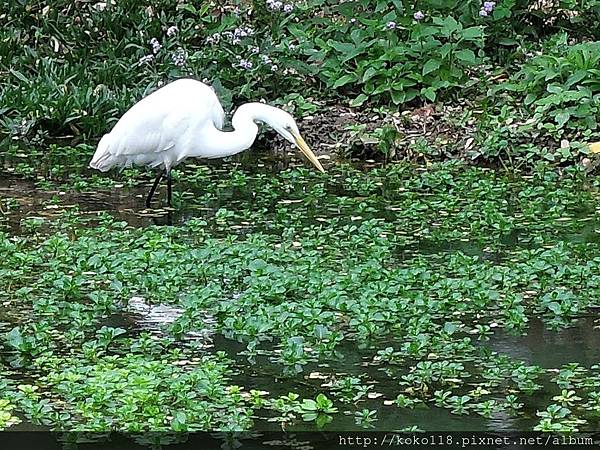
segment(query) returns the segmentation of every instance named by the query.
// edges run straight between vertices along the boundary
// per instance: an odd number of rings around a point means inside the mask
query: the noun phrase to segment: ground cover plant
[[[599,244],[594,231],[596,188],[578,172],[558,178],[552,171],[512,180],[488,170],[443,163],[417,172],[411,165],[394,165],[364,173],[345,165],[325,176],[303,169],[287,169],[275,176],[244,171],[240,168],[192,170],[181,173],[180,183],[200,184],[214,187],[193,200],[207,212],[178,226],[134,228],[109,214],[71,210],[59,199],[55,218],[22,221],[21,234],[2,233],[1,300],[6,312],[3,329],[6,412],[17,410],[29,421],[56,429],[106,431],[243,429],[284,426],[288,429],[346,426],[365,428],[380,426],[379,418],[395,408],[440,410],[474,420],[508,414],[529,430],[572,432],[597,428],[598,366],[571,354],[550,366],[493,348],[495,338],[504,331],[518,336],[530,332],[536,321],[554,332],[583,323],[589,328],[585,342],[598,338],[593,324],[583,317],[597,306]],[[149,310],[131,308],[141,298],[146,308],[171,306],[176,313],[159,329],[147,329],[138,321]],[[401,428],[427,429],[427,424],[414,418]],[[288,381],[275,389],[269,380],[276,374]],[[170,379],[169,390],[156,388]],[[28,382],[19,381],[19,374],[28,374]],[[20,214],[17,205],[8,214]]]
[[[600,412],[598,178],[595,172],[600,98],[600,1],[581,1],[328,1],[122,1],[116,2],[15,1],[0,11],[0,226],[0,430],[41,428],[77,432],[173,432],[159,435],[173,443],[189,430],[400,430],[408,432],[499,429],[570,434],[598,431]],[[133,103],[166,83],[185,76],[211,83],[228,110],[245,101],[267,101],[290,110],[329,171],[322,175],[291,161],[284,145],[265,132],[257,142],[260,149],[224,163],[192,161],[175,171],[174,210],[141,210],[151,173],[135,168],[103,176],[86,168],[98,140]]]

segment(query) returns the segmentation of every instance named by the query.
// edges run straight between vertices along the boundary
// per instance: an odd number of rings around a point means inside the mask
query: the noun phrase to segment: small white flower
[[[154,58],[154,56],[152,55],[147,55],[139,59],[138,64],[139,65],[140,65],[152,62]]]
[[[283,8],[284,12],[287,14],[291,13],[292,12],[294,8],[293,5],[289,4],[286,4]]]
[[[172,37],[176,35],[178,31],[178,30],[177,26],[172,26],[167,29],[166,34],[168,37]]]
[[[152,38],[149,42],[152,48],[153,53],[156,54],[159,52],[162,47],[162,46],[156,38]]]
[[[187,54],[182,48],[178,48],[176,52],[171,55],[171,57],[172,61],[175,66],[182,67],[185,65],[187,58]]]
[[[222,36],[218,33],[214,33],[214,34],[208,37],[207,36],[206,43],[209,44],[214,44],[219,42],[221,37]]]
[[[245,59],[241,59],[239,63],[239,66],[247,70],[251,69],[253,66],[253,65],[251,61]]]
[[[267,0],[266,3],[269,9],[274,10],[281,10],[281,9],[283,5],[281,1],[275,0]]]

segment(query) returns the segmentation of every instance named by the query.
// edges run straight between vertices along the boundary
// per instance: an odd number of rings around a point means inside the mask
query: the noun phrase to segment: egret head
[[[273,108],[277,113],[270,114],[269,121],[265,120],[277,133],[296,146],[319,171],[324,172],[325,171],[320,162],[300,134],[298,127],[293,117],[288,113],[278,108]]]

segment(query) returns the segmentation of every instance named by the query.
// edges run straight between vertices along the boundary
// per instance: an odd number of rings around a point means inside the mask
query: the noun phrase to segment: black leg
[[[145,202],[146,208],[150,208],[151,199],[155,192],[157,188],[157,187],[161,180],[163,175],[163,171],[159,170],[156,177],[153,185],[147,197]]]
[[[169,168],[167,171],[167,194],[168,206],[172,208],[172,184],[171,171]]]

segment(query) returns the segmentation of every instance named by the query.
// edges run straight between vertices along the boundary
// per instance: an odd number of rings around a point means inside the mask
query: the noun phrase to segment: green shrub
[[[0,45],[0,133],[41,144],[52,136],[99,137],[137,100],[172,79],[189,76],[212,83],[226,107],[245,101],[263,99],[275,101],[294,93],[296,106],[309,96],[330,102],[387,106],[410,102],[446,100],[472,85],[476,95],[491,63],[507,63],[539,45],[530,39],[562,28],[572,37],[598,38],[599,0],[530,2],[523,0],[499,0],[481,15],[486,5],[480,0],[425,0],[416,4],[405,0],[357,0],[342,2],[330,0],[307,0],[276,8],[265,0],[232,0],[222,3],[154,0],[141,7],[138,1],[122,0],[101,8],[102,3],[37,0],[29,3],[22,0],[10,3],[3,12]],[[577,51],[590,46],[589,61],[596,61],[597,47],[590,43],[568,49],[566,57],[560,52],[528,62],[531,72],[523,71],[510,81],[518,92],[532,88],[531,104],[558,126],[576,120],[578,129],[589,127],[597,105],[597,89],[591,85],[595,69],[585,61],[586,74],[575,84],[568,85],[569,70],[579,70]],[[551,86],[553,98],[539,93],[545,83],[534,72],[546,65],[568,63]]]
[[[519,93],[523,98],[524,106],[533,114],[535,121],[545,123],[550,121],[554,124],[545,125],[552,131],[565,129],[578,130],[593,130],[597,129],[600,112],[600,42],[588,42],[570,46],[567,42],[568,36],[562,33],[553,46],[548,49],[547,53],[536,56],[527,61],[520,70],[509,81],[498,86],[492,93],[500,92]]]
[[[483,29],[477,26],[466,28],[450,16],[443,18],[434,16],[427,24],[405,17],[398,17],[395,12],[391,12],[376,20],[361,17],[358,21],[362,25],[356,26],[348,20],[340,28],[334,24],[323,32],[324,36],[314,40],[316,49],[304,48],[309,55],[309,60],[320,65],[319,75],[329,89],[342,91],[356,97],[351,103],[358,106],[368,99],[374,99],[381,103],[401,104],[421,96],[431,101],[436,99],[439,90],[460,85],[467,80],[469,67],[482,63],[480,52],[483,44]],[[292,31],[301,35],[297,28]]]

